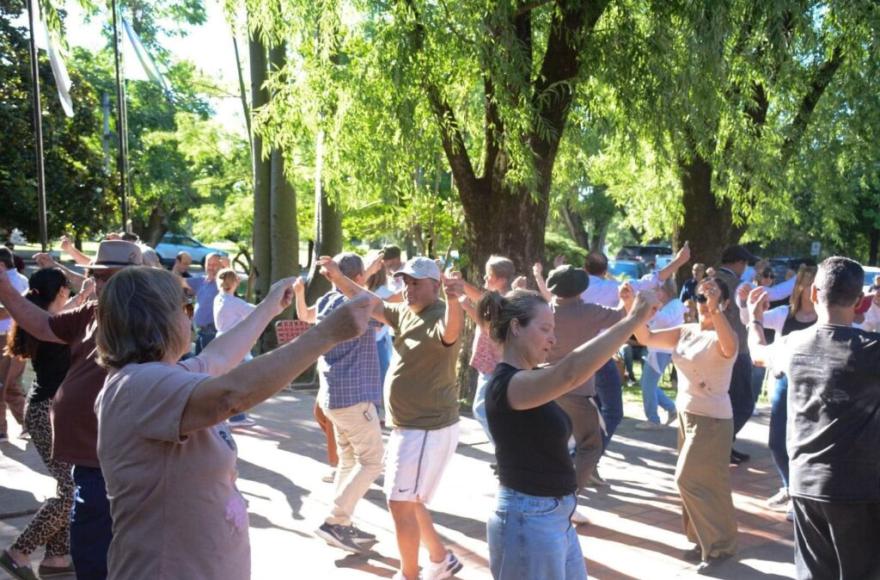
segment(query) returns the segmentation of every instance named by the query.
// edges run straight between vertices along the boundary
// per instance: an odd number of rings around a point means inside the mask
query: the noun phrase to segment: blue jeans
[[[753,366],[751,374],[751,385],[753,401],[756,403],[760,397],[766,372],[766,368],[764,367]]]
[[[216,337],[216,327],[212,324],[204,326],[198,328],[196,333],[195,354],[197,355]]]
[[[787,452],[786,443],[787,403],[788,382],[786,374],[776,379],[773,391],[770,398],[771,410],[768,446],[785,488],[788,488],[789,480],[789,457]]]
[[[587,573],[577,534],[569,520],[577,504],[574,494],[561,497],[541,497],[524,494],[502,486],[498,489],[496,509],[488,520],[487,527],[491,572],[495,580],[587,580]]]
[[[474,417],[480,424],[487,436],[490,442],[495,443],[490,432],[486,412],[486,398],[487,390],[491,376],[479,372],[477,381],[472,409]]]
[[[599,406],[605,425],[605,433],[603,433],[603,450],[607,447],[616,429],[623,417],[622,385],[621,380],[615,361],[611,359],[596,372],[595,381]]]
[[[74,465],[73,477],[76,488],[70,530],[71,555],[76,571],[77,580],[103,580],[107,578],[107,558],[112,536],[112,523],[109,502],[107,498],[105,483],[101,469]]]
[[[650,353],[644,362],[641,380],[641,386],[643,398],[643,404],[645,415],[648,421],[659,424],[660,420],[657,411],[659,405],[668,413],[675,415],[676,411],[675,403],[665,394],[659,386],[659,382],[666,368],[671,361],[671,354],[665,353],[656,353],[655,355],[660,371],[656,371],[649,363]]]
[[[390,335],[386,334],[383,338],[378,341],[376,345],[378,354],[380,370],[380,379],[383,385],[384,383],[385,376],[389,367],[393,349]]]

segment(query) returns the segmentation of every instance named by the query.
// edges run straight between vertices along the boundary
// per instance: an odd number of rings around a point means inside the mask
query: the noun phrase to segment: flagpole
[[[27,4],[30,32],[30,43],[29,48],[31,61],[33,114],[34,119],[36,168],[38,207],[39,230],[41,247],[44,252],[48,250],[47,215],[45,184],[43,140],[38,58],[35,33],[35,16],[33,2],[36,0],[27,0]]]
[[[122,212],[123,230],[127,232],[131,231],[128,202],[128,143],[127,112],[124,81],[122,77],[122,66],[120,50],[120,30],[117,15],[117,0],[111,0],[111,4],[114,38],[114,49],[117,99],[117,131],[119,143],[118,150],[118,168],[120,175],[120,188],[119,192]]]

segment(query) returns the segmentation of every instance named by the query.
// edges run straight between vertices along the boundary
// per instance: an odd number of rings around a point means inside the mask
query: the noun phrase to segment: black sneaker
[[[730,463],[738,465],[749,460],[751,455],[735,450],[736,449],[731,449],[730,459]]]
[[[376,542],[377,540],[375,535],[367,532],[356,527],[353,524],[350,528],[351,532],[351,536],[355,542],[360,543],[365,543]]]
[[[362,553],[361,547],[354,539],[351,526],[346,526],[324,523],[317,529],[315,533],[329,544],[344,550],[355,553]]]

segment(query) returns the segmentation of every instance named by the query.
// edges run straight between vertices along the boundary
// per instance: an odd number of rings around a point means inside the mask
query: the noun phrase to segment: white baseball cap
[[[423,257],[415,257],[408,260],[402,268],[394,273],[395,278],[397,276],[407,275],[416,279],[424,279],[429,278],[439,282],[441,278],[440,270],[435,261],[429,258]]]

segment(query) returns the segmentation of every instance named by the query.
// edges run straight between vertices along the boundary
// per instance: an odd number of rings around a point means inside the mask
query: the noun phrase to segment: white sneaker
[[[451,578],[464,567],[451,550],[447,550],[447,554],[443,561],[438,563],[430,562],[423,570],[422,580],[439,580]]]
[[[784,512],[789,510],[790,506],[790,497],[787,488],[783,487],[774,495],[766,500],[766,506],[770,509],[774,511]]]
[[[570,520],[572,524],[577,525],[591,525],[591,520],[584,514],[578,509],[575,509],[571,516]]]

